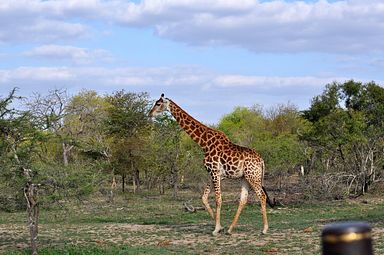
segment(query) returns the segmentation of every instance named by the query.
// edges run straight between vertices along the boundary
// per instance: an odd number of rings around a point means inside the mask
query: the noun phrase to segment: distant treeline
[[[199,147],[187,136],[170,115],[164,115],[152,121],[147,115],[152,102],[147,93],[135,93],[120,91],[107,95],[100,95],[94,91],[83,91],[71,97],[65,90],[52,90],[44,94],[35,94],[29,98],[19,97],[17,88],[0,97],[0,209],[9,210],[25,207],[25,188],[32,184],[39,188],[40,201],[47,204],[74,197],[79,199],[99,191],[111,200],[118,189],[127,192],[140,192],[144,190],[157,190],[162,193],[169,188],[176,197],[180,188],[199,188],[207,174],[203,168],[203,156]],[[308,110],[299,111],[296,106],[288,103],[266,109],[259,105],[251,107],[237,107],[221,119],[215,128],[223,130],[234,143],[256,149],[265,158],[268,175],[278,177],[299,172],[310,196],[317,198],[338,198],[362,194],[380,186],[384,172],[384,88],[372,82],[364,83],[348,81],[344,83],[334,83],[326,85],[322,94],[314,97]]]

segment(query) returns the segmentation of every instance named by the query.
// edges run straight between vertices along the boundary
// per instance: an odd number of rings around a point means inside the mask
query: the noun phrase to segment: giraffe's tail
[[[273,199],[273,203],[270,199],[267,192],[266,191],[263,185],[262,186],[263,192],[265,193],[267,202],[270,207],[273,208],[275,208],[273,207],[277,204],[276,203],[275,199]],[[265,166],[264,161],[262,161],[262,184],[264,180]]]
[[[268,204],[271,208],[274,208],[276,204],[276,202],[274,198],[273,201],[271,201],[268,195],[268,194],[265,189],[263,185],[262,188],[262,189],[266,196],[266,200]]]

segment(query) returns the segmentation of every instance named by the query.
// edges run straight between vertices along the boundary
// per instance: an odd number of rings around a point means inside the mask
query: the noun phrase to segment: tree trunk
[[[159,191],[162,196],[165,192],[165,189],[164,184],[165,180],[164,179],[160,181],[159,186]]]
[[[115,176],[113,176],[111,186],[110,195],[109,193],[109,198],[108,202],[113,202],[114,200],[114,196],[115,190],[117,186],[116,180]]]
[[[140,174],[139,169],[136,168],[135,171],[135,176],[134,176],[136,184],[137,190],[139,193],[140,191]]]
[[[116,179],[115,176],[113,176],[111,185],[111,189],[114,190],[116,189],[117,185]]]
[[[27,168],[23,168],[23,174],[26,179],[26,183],[23,191],[25,199],[26,199],[28,216],[27,221],[30,233],[30,246],[31,244],[32,255],[38,255],[37,247],[38,229],[39,215],[38,192],[38,185],[32,183],[32,170]],[[21,163],[16,152],[15,146],[12,146],[12,150],[14,153],[14,158],[18,164],[22,164]]]
[[[299,169],[300,176],[304,176],[305,174],[304,166],[302,164],[301,166],[300,164]]]
[[[24,189],[24,194],[27,201],[28,223],[30,234],[30,239],[31,245],[32,255],[38,255],[37,246],[38,230],[39,212],[38,195],[38,191],[37,186],[29,182],[28,182],[25,188]]]
[[[32,253],[32,255],[38,255],[37,246],[38,230],[39,214],[38,191],[38,185],[32,183],[32,175],[31,177],[32,170],[25,168],[23,168],[23,173],[27,180],[24,189],[24,195],[26,200],[28,217],[27,219],[30,235],[30,242]]]
[[[133,192],[134,194],[138,192],[140,189],[140,183],[139,170],[137,168],[135,169],[134,163],[135,162],[131,161],[131,172],[133,173],[132,180],[133,188]]]
[[[311,158],[307,159],[305,170],[305,174],[308,175],[311,173],[314,168],[316,160],[317,160],[317,152],[315,152],[309,157]]]
[[[369,177],[366,177],[364,185],[364,192],[362,193],[367,193],[369,190],[370,182]]]
[[[133,193],[136,194],[137,190],[137,188],[134,176],[133,175],[132,181],[133,189]]]
[[[172,179],[173,189],[173,198],[177,198],[178,194],[179,178],[177,167],[174,165],[172,168],[172,177],[173,181]]]
[[[178,194],[179,180],[179,176],[178,161],[180,154],[180,146],[178,145],[176,149],[176,156],[174,161],[171,166],[172,181],[173,187],[173,198],[177,198]]]
[[[63,160],[64,166],[68,166],[69,160],[68,161],[70,151],[72,150],[73,146],[74,145],[70,145],[63,143],[62,142],[63,152]]]
[[[122,174],[122,191],[124,194],[125,190],[125,176],[126,178],[125,174]]]

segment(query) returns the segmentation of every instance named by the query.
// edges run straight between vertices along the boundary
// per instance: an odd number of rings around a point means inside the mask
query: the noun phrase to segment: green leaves
[[[312,122],[316,122],[321,118],[331,113],[341,106],[339,104],[339,87],[337,83],[333,83],[327,85],[322,95],[317,96],[313,98],[312,103],[309,109],[303,111],[304,118]]]
[[[344,83],[335,83],[328,85],[322,95],[315,97],[309,110],[303,111],[303,115],[311,124],[311,128],[300,137],[305,141],[309,142],[314,154],[318,155],[318,160],[327,163],[322,163],[324,171],[339,172],[347,172],[357,180],[360,192],[365,192],[368,188],[376,179],[376,177],[383,168],[383,154],[379,152],[383,150],[384,132],[383,117],[384,119],[384,89],[372,82],[365,84],[351,80]]]
[[[235,108],[233,112],[224,116],[219,123],[218,128],[227,134],[234,143],[248,147],[254,148],[261,154],[265,161],[269,172],[286,172],[305,160],[304,153],[304,149],[298,138],[298,132],[305,129],[305,122],[301,117],[296,107],[289,103],[285,105],[278,105],[265,111],[263,111],[259,105],[252,108],[239,107]]]
[[[315,97],[309,110],[303,111],[303,116],[313,124],[313,128],[311,133],[312,139],[308,135],[305,139],[312,140],[316,140],[320,144],[327,144],[334,143],[338,145],[348,144],[354,142],[361,142],[368,141],[369,137],[372,132],[379,134],[383,134],[384,98],[384,89],[373,83],[364,84],[352,81],[348,81],[343,84],[332,83],[332,85],[328,85],[322,95]]]
[[[221,119],[218,125],[218,129],[222,130],[232,141],[240,145],[247,146],[254,146],[255,141],[259,139],[265,135],[266,121],[265,123],[264,118],[262,115],[260,107],[256,108],[236,107],[233,112],[226,115]]]
[[[112,96],[107,96],[107,102],[111,105],[107,110],[108,114],[107,125],[107,130],[112,134],[117,134],[124,137],[131,137],[135,135],[139,132],[148,127],[149,122],[148,111],[149,102],[147,93],[137,93],[126,92],[122,90],[122,91],[115,92]]]

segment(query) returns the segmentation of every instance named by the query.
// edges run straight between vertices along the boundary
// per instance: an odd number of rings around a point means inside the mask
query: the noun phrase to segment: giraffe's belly
[[[221,176],[227,178],[241,178],[244,174],[243,167],[239,165],[222,165],[221,169]]]

